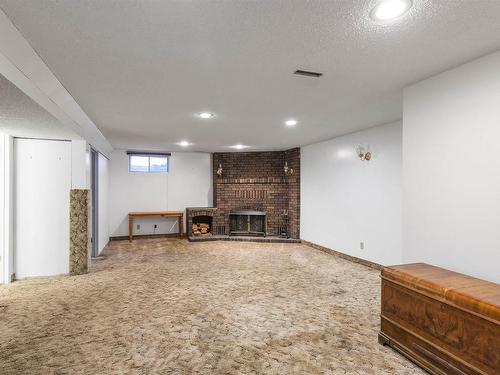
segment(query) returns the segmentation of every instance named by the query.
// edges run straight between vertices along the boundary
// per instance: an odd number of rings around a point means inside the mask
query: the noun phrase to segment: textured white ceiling
[[[231,144],[242,143],[257,149],[280,149],[310,143],[401,118],[402,90],[405,86],[500,48],[500,0],[450,1],[414,0],[414,7],[406,17],[388,26],[375,24],[368,16],[376,0],[332,1],[279,0],[225,1],[40,0],[0,0],[0,6],[115,148],[143,148],[180,149],[175,143],[185,139],[195,144],[189,149],[201,151],[226,150]],[[319,80],[291,75],[296,68],[311,69],[325,74]],[[204,121],[195,117],[195,113],[206,110],[218,114],[214,119]],[[295,128],[288,128],[282,123],[291,116],[300,122]]]
[[[57,121],[54,117],[36,103],[8,80],[0,74],[0,131],[16,137],[44,138],[51,139],[63,139],[67,140],[74,139],[82,139],[77,134]]]

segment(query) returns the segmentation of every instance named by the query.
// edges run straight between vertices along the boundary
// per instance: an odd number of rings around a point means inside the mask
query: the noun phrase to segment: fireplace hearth
[[[246,210],[235,210],[230,212],[229,217],[230,232],[229,234],[233,236],[240,236],[244,235],[251,236],[266,236],[266,213],[262,211]]]

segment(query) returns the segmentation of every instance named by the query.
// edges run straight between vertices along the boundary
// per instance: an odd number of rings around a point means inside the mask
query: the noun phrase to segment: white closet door
[[[28,277],[57,275],[69,273],[69,198],[71,186],[71,143],[63,141],[35,140],[26,139],[14,139],[14,174],[15,178],[14,195],[15,202],[14,213],[14,257],[16,278],[20,279]]]

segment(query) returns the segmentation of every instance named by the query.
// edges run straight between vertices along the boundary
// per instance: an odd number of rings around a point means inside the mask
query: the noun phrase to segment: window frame
[[[133,152],[127,151],[128,163],[128,172],[131,173],[154,174],[168,174],[170,170],[170,153],[159,153],[137,152]],[[143,171],[138,171],[132,170],[132,165],[131,163],[132,157],[143,157],[147,158],[148,162],[148,169]],[[158,171],[151,170],[151,158],[166,158],[166,170],[162,170]]]

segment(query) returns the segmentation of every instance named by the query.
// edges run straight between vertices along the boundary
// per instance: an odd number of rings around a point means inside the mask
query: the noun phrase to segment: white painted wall
[[[16,278],[21,279],[28,277],[45,276],[69,273],[69,198],[71,186],[71,142],[25,139],[14,139],[14,163],[15,167],[14,190],[15,212],[14,220],[15,268]]]
[[[6,135],[0,132],[0,284],[5,282],[5,275],[8,271],[5,266],[5,260],[9,258],[5,250],[6,250],[4,245],[6,224],[4,216],[5,208],[5,185],[6,181],[5,176],[5,139]]]
[[[98,250],[100,254],[109,241],[109,220],[108,211],[109,203],[108,199],[109,187],[109,162],[107,158],[100,153],[98,155],[98,224],[99,228],[98,233]]]
[[[401,263],[401,147],[402,143],[401,122],[396,122],[351,134],[301,148],[301,238],[344,253],[384,265]],[[357,145],[368,146],[372,153],[372,160],[362,162],[355,153]],[[360,250],[360,242],[364,242],[364,250]]]
[[[13,171],[13,141],[12,137],[6,134],[0,134],[0,258],[0,283],[10,283],[13,271],[14,264],[13,247],[13,195],[12,191]]]
[[[110,236],[123,236],[128,234],[128,212],[137,211],[185,210],[186,207],[195,206],[212,206],[211,163],[210,154],[204,153],[174,152],[170,158],[169,174],[129,173],[128,168],[128,157],[125,150],[115,150],[111,155],[110,164],[109,203]],[[178,231],[176,220],[160,219],[143,219],[134,221],[142,227],[138,230],[134,226],[134,234],[173,233]],[[158,224],[158,230],[154,230],[154,224]]]
[[[90,157],[90,148],[88,144],[85,140],[72,140],[71,143],[71,179],[72,189],[90,189],[90,173],[91,169],[90,164],[91,164]]]
[[[408,262],[421,261],[500,283],[500,160],[499,156],[500,124],[500,51],[411,86],[404,90],[403,147],[404,192],[403,207],[403,261]]]

